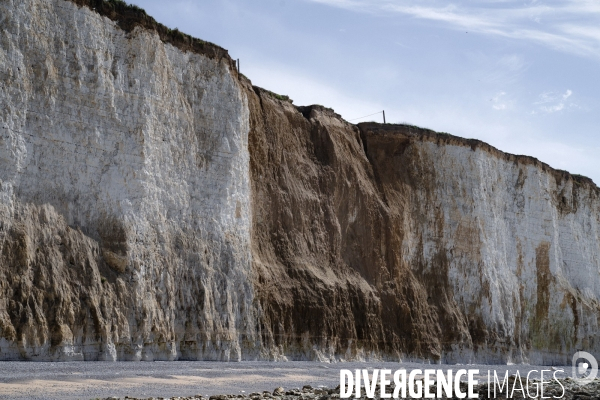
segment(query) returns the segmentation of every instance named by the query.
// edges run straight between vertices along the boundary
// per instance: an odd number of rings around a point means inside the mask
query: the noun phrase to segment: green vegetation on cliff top
[[[122,0],[68,0],[80,6],[85,6],[106,17],[116,22],[123,29],[128,32],[132,31],[135,27],[139,26],[151,30],[156,31],[159,35],[162,41],[169,43],[179,48],[184,51],[192,51],[196,53],[202,54],[214,59],[220,59],[225,58],[232,61],[227,51],[219,46],[188,35],[176,29],[171,29],[159,23],[152,17],[147,14],[145,10],[135,5],[129,4]]]

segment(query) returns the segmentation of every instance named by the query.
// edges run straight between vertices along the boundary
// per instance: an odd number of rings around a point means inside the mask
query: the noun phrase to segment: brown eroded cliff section
[[[482,142],[403,125],[349,124],[329,109],[320,106],[296,107],[255,87],[249,94],[251,114],[250,152],[253,201],[252,244],[256,294],[262,310],[261,331],[264,344],[292,357],[315,359],[381,357],[392,359],[423,359],[450,362],[477,360],[492,362],[523,361],[561,362],[583,337],[588,347],[596,344],[597,331],[583,332],[577,325],[578,313],[595,320],[600,314],[596,299],[582,313],[582,301],[571,286],[562,287],[550,271],[549,242],[542,242],[535,250],[534,268],[538,268],[533,281],[521,276],[516,264],[508,267],[516,279],[516,294],[504,287],[506,299],[499,299],[491,287],[503,284],[486,276],[493,265],[486,265],[484,237],[494,228],[444,209],[457,200],[444,197],[439,185],[460,186],[460,180],[480,179],[476,176],[463,176],[457,165],[448,164],[450,179],[444,181],[431,156],[444,158],[444,148],[452,146],[470,157],[489,157],[514,169],[517,177],[510,190],[520,191],[528,167],[549,175],[553,185],[571,187],[570,201],[557,191],[551,201],[561,211],[577,212],[577,202],[588,196],[597,202],[599,190],[589,179],[553,169],[531,157],[508,155]],[[568,331],[559,331],[553,324],[549,297],[561,298],[564,290],[571,316]],[[460,279],[451,278],[455,265],[467,270]],[[493,321],[496,307],[511,313]],[[434,155],[423,149],[425,143],[433,144]],[[472,278],[479,282],[464,290]],[[597,213],[589,217],[597,224]],[[539,339],[550,336],[553,343]],[[537,294],[523,294],[532,288]]]
[[[347,358],[369,357],[371,352],[396,357],[407,354],[429,358],[439,358],[443,342],[453,343],[467,339],[465,323],[444,307],[442,315],[438,315],[437,305],[428,299],[427,288],[401,259],[395,249],[401,248],[405,225],[404,216],[408,193],[398,194],[398,207],[390,207],[380,187],[383,183],[365,155],[359,128],[344,121],[331,111],[319,106],[297,108],[288,103],[277,100],[257,88],[250,98],[252,128],[249,142],[253,191],[253,262],[258,299],[263,311],[263,340],[267,346],[281,347],[283,354],[305,353],[305,357],[320,358],[311,352],[338,354]],[[457,329],[443,330],[439,324],[449,319]],[[434,276],[430,284],[437,283]]]
[[[0,4],[7,13],[6,60],[0,71],[11,91],[0,92],[7,111],[25,109],[61,123],[41,124],[37,119],[10,112],[0,115],[6,123],[1,193],[0,359],[111,360],[199,359],[424,360],[447,362],[503,362],[566,363],[578,347],[600,355],[600,192],[590,179],[554,169],[530,157],[506,154],[484,143],[405,125],[365,123],[354,126],[323,106],[297,107],[237,74],[226,50],[162,26],[140,10],[117,1],[73,0],[84,12],[61,0],[30,0],[29,14],[15,2]],[[68,31],[97,40],[94,46],[82,45],[51,26],[57,15]],[[41,40],[18,26],[26,18],[31,26],[46,30]],[[46,87],[57,87],[50,103],[44,88],[33,83],[42,76]],[[37,46],[58,47],[53,53]]]

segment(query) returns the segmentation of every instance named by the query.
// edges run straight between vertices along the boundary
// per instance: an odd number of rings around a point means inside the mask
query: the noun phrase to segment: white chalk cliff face
[[[239,84],[232,76],[229,63],[165,45],[154,32],[138,28],[127,34],[112,21],[85,7],[61,0],[1,0],[0,5],[0,202],[2,265],[0,269],[0,359],[63,360],[170,360],[180,358],[226,360],[240,360],[245,335],[252,338],[252,288],[247,281],[250,268],[249,232],[248,109]]]
[[[483,143],[428,133],[406,127],[398,129],[365,125],[360,128],[365,131],[368,153],[377,169],[388,176],[384,190],[390,203],[411,203],[404,211],[405,232],[402,256],[406,263],[426,281],[433,279],[437,288],[430,291],[430,296],[448,296],[448,309],[457,310],[468,332],[453,339],[440,358],[449,362],[478,361],[568,365],[578,348],[599,355],[600,278],[600,190],[589,181],[555,170],[531,158],[504,154]]]
[[[428,214],[438,213],[435,228],[422,235],[424,252],[433,259],[437,250],[444,247],[448,263],[448,281],[457,303],[467,318],[473,318],[471,325],[487,331],[487,341],[472,334],[475,351],[473,359],[491,362],[528,362],[534,364],[550,364],[569,365],[571,356],[580,348],[600,355],[599,319],[600,315],[600,206],[598,191],[588,185],[582,186],[572,179],[545,171],[540,166],[514,162],[479,149],[472,151],[469,147],[450,145],[441,147],[433,143],[426,143],[420,150],[425,163],[435,172],[433,198],[421,197],[424,204],[429,204]],[[465,359],[462,350],[451,355],[456,362]]]
[[[591,181],[555,170],[531,158],[508,155],[482,143],[402,125],[349,124],[324,106],[297,107],[239,77],[225,51],[207,43],[206,52],[194,51],[183,35],[169,45],[163,30],[139,27],[131,15],[124,17],[130,29],[123,29],[118,14],[77,6],[89,0],[0,0],[0,360],[195,360],[288,359],[343,360],[380,359],[461,362],[568,363],[578,348],[600,357],[600,191]]]

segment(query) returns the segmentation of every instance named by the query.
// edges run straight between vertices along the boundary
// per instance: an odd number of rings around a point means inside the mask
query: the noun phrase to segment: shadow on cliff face
[[[128,252],[127,233],[124,224],[116,218],[108,216],[104,216],[103,218],[99,218],[97,224],[98,235],[100,236],[101,250],[102,255],[107,265],[117,273],[122,273],[126,270],[128,262]]]

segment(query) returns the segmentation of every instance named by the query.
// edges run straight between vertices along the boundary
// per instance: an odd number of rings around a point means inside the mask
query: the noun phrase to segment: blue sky
[[[132,0],[160,22],[228,49],[232,57],[240,59],[242,72],[257,85],[291,97],[297,105],[320,104],[333,108],[348,121],[384,109],[388,122],[408,123],[464,137],[480,139],[510,153],[531,155],[557,168],[588,176],[600,184],[600,10],[600,1],[574,0],[499,0],[450,2],[434,0],[172,0]],[[355,122],[382,118],[375,116]]]

